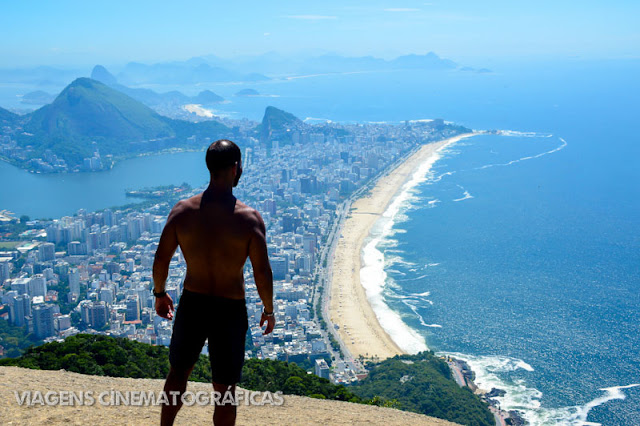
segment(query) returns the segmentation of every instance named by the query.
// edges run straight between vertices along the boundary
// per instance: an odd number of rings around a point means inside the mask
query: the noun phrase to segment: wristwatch
[[[263,314],[268,317],[274,317],[275,313],[274,311],[270,313],[267,313],[266,310],[263,309]]]
[[[155,292],[155,290],[154,289],[153,294],[156,298],[164,297],[167,294],[166,291],[159,292]]]

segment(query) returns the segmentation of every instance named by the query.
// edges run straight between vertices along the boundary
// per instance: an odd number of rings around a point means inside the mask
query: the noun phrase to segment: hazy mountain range
[[[100,65],[96,65],[92,71],[91,78],[115,89],[151,107],[169,103],[182,105],[191,103],[209,105],[224,101],[224,98],[208,90],[201,91],[198,95],[191,97],[184,94],[178,91],[172,91],[164,93],[158,93],[150,89],[142,88],[131,88],[119,83],[118,79],[104,67]]]
[[[389,60],[371,56],[349,57],[332,53],[317,55],[304,55],[288,56],[272,52],[260,55],[223,58],[213,55],[207,55],[196,57],[183,61],[174,61],[149,64],[131,62],[120,68],[113,76],[120,85],[133,86],[149,84],[193,84],[221,82],[250,82],[263,81],[279,77],[315,73],[329,73],[415,69],[475,71],[484,72],[488,70],[462,66],[450,60],[443,58],[432,52],[420,55],[416,54],[405,55]],[[67,69],[42,66],[41,67],[14,69],[0,69],[0,81],[6,83],[25,83],[43,87],[48,86],[63,86],[73,78],[90,76],[90,69]],[[119,67],[109,66],[115,70]]]

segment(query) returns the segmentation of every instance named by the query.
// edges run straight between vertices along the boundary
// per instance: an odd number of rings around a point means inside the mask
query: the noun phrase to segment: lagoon
[[[0,193],[0,210],[6,209],[18,215],[27,215],[33,218],[58,218],[65,215],[71,215],[81,209],[92,211],[128,204],[136,200],[125,196],[126,190],[163,185],[187,183],[194,188],[208,183],[208,172],[206,168],[203,152],[193,152],[167,153],[143,156],[118,162],[111,170],[91,173],[41,174],[32,173],[4,162],[0,162],[0,179],[2,186]]]

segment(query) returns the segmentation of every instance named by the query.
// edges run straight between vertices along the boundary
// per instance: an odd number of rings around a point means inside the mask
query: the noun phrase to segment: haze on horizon
[[[474,65],[487,65],[491,60],[572,58],[601,59],[640,57],[640,3],[621,0],[606,3],[589,1],[579,3],[543,1],[524,4],[504,0],[479,3],[469,0],[451,2],[406,0],[402,1],[357,1],[348,3],[331,0],[322,3],[306,4],[289,0],[274,2],[217,2],[197,0],[178,3],[143,0],[125,2],[121,0],[104,3],[65,0],[57,2],[5,2],[0,19],[0,33],[5,41],[0,47],[0,69],[45,65],[67,66],[122,65],[131,61],[152,62],[187,59],[191,57],[213,54],[224,58],[275,52],[286,55],[317,54],[332,52],[348,56],[372,56],[390,58],[410,53],[421,54],[432,51],[445,58],[457,61],[474,61]]]

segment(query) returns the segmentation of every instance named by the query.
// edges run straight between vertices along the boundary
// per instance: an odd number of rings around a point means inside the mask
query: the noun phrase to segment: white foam
[[[475,374],[475,383],[481,389],[488,391],[494,388],[503,390],[507,393],[503,396],[493,398],[498,401],[502,409],[507,410],[519,410],[526,414],[528,412],[539,408],[542,394],[539,390],[527,386],[524,381],[518,380],[511,382],[507,382],[501,378],[501,374],[515,371],[521,369],[528,371],[533,371],[532,367],[522,360],[503,356],[475,356],[456,353],[445,353],[445,355],[449,355],[467,362]]]
[[[332,121],[331,119],[321,118],[307,117],[302,121],[307,122],[328,123],[332,123]]]
[[[561,150],[565,148],[569,144],[562,138],[558,138],[562,142],[561,145],[549,151],[544,152],[533,156],[528,156],[524,157],[504,163],[489,164],[475,168],[474,170],[480,170],[493,167],[503,166],[507,166],[524,161],[539,158],[546,155],[552,154]]]
[[[532,372],[534,371],[533,367],[527,363],[521,360],[522,361],[518,362],[517,367],[521,368],[527,371]]]
[[[424,338],[415,331],[405,324],[398,313],[390,309],[384,301],[382,293],[386,283],[386,279],[387,275],[384,269],[384,255],[376,247],[381,238],[374,238],[365,245],[363,252],[364,267],[360,271],[360,276],[361,282],[366,292],[368,300],[372,307],[380,323],[384,329],[392,338],[400,348],[409,353],[415,353],[426,350],[427,348]]]
[[[582,406],[577,407],[577,412],[570,418],[575,422],[571,424],[585,424],[588,415],[591,410],[612,400],[623,400],[627,397],[621,390],[640,386],[640,384],[631,384],[631,385],[603,388],[599,390],[607,392],[604,396],[597,398]]]
[[[430,180],[431,183],[435,183],[438,182],[444,178],[444,177],[453,175],[453,174],[457,172],[453,171],[449,171],[451,172],[446,172],[436,177],[434,177],[431,179]]]
[[[498,130],[499,134],[503,136],[512,137],[527,137],[531,138],[538,137],[543,137],[547,138],[553,136],[552,134],[544,133],[530,132],[526,132],[510,130]]]
[[[396,281],[406,282],[407,281],[416,281],[427,277],[428,276],[427,274],[423,274],[423,275],[413,278],[409,278],[397,279]],[[393,271],[395,273],[405,276],[406,274],[401,272]],[[390,270],[389,270],[390,272],[392,271]],[[425,292],[428,293],[430,292]],[[410,297],[412,296],[407,296]]]
[[[462,198],[455,199],[452,201],[457,202],[465,200],[474,198],[469,192],[465,190]]]
[[[543,393],[536,389],[528,386],[524,379],[517,379],[510,382],[501,378],[502,374],[511,372],[521,369],[531,373],[535,369],[523,360],[501,356],[475,356],[457,353],[442,353],[467,362],[476,375],[475,382],[478,387],[487,391],[493,388],[500,389],[506,392],[504,396],[494,397],[502,410],[516,410],[522,413],[523,418],[532,426],[542,426],[551,425],[570,426],[601,425],[597,423],[587,421],[588,414],[594,408],[602,405],[612,400],[624,400],[625,396],[622,390],[640,386],[640,384],[604,388],[599,390],[606,392],[603,396],[596,398],[586,404],[552,408],[543,407],[541,403]]]
[[[391,310],[384,300],[383,291],[387,283],[387,275],[385,271],[385,261],[384,254],[378,249],[378,245],[392,234],[394,223],[407,218],[402,215],[403,210],[410,206],[410,201],[415,201],[414,190],[417,185],[425,181],[431,177],[429,173],[432,166],[441,156],[442,150],[453,143],[450,142],[439,149],[424,162],[420,164],[407,181],[373,228],[368,242],[364,245],[362,254],[363,266],[360,271],[360,279],[370,304],[384,330],[388,333],[400,348],[409,353],[416,353],[427,349],[424,337],[405,323],[397,312]],[[414,305],[407,304],[418,317],[422,325],[426,324]],[[412,265],[399,259],[398,260],[408,265]]]
[[[416,300],[406,299],[402,302],[411,309],[419,320],[422,326],[431,328],[435,328],[442,327],[441,325],[435,324],[427,324],[424,320],[423,316],[419,314],[417,310],[417,306],[411,302]]]

